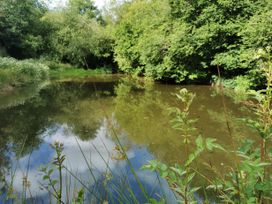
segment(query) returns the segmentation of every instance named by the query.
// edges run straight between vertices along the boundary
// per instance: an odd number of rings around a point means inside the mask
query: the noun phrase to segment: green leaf
[[[195,142],[197,143],[195,144],[199,147],[197,148],[203,148],[204,144],[204,142],[202,136],[198,136],[198,137]]]
[[[47,175],[45,175],[44,177],[43,175],[43,180],[49,180],[51,178]]]
[[[53,180],[51,184],[53,186],[54,186],[59,182],[57,180]]]

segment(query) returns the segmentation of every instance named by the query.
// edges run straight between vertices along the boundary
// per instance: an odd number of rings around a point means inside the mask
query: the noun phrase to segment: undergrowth
[[[48,77],[48,72],[49,68],[45,65],[34,60],[18,60],[11,58],[6,58],[0,57],[0,87],[7,86],[22,86],[31,83],[40,82],[38,81],[46,80]]]

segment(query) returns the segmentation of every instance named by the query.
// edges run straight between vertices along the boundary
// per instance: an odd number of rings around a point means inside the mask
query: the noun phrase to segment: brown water
[[[51,162],[55,154],[50,145],[56,141],[63,142],[66,158],[65,165],[78,179],[65,172],[68,179],[64,181],[66,188],[64,194],[71,195],[84,186],[93,190],[86,193],[86,200],[100,203],[104,200],[108,200],[112,203],[121,202],[117,197],[116,186],[120,187],[120,180],[127,184],[121,192],[128,195],[127,186],[135,192],[135,196],[140,202],[144,202],[145,198],[139,187],[127,162],[116,151],[117,141],[116,134],[126,150],[129,159],[137,174],[150,196],[158,198],[157,193],[166,197],[169,203],[175,203],[175,198],[165,181],[159,178],[153,173],[140,170],[140,167],[152,159],[157,159],[169,164],[182,163],[186,157],[185,148],[180,132],[172,128],[168,108],[173,106],[180,107],[180,103],[173,94],[178,92],[181,86],[160,84],[151,84],[144,87],[141,83],[132,82],[128,80],[111,76],[104,78],[100,77],[74,81],[60,82],[53,82],[39,90],[30,88],[26,91],[22,91],[11,96],[0,96],[0,148],[1,152],[0,165],[0,184],[3,194],[0,198],[0,204],[6,198],[8,187],[12,181],[14,195],[24,196],[29,204],[33,201],[48,203],[50,199],[48,192],[42,187],[44,181],[38,170],[40,166]],[[191,138],[191,142],[200,134],[204,137],[216,138],[218,143],[230,150],[235,150],[238,143],[248,138],[254,138],[255,133],[245,126],[240,119],[251,114],[240,105],[234,103],[232,99],[219,94],[211,86],[186,86],[188,90],[197,94],[190,110],[190,117],[198,119],[196,123],[197,133]],[[225,153],[215,152],[205,152],[199,161],[198,167],[212,179],[213,175],[204,163],[217,167],[220,172],[224,174],[224,169],[233,164],[234,158]],[[29,183],[28,190],[24,193],[23,177],[27,177]],[[95,180],[92,175],[84,157],[89,161]],[[133,202],[129,195],[122,202]],[[112,175],[110,179],[106,179],[109,171]],[[12,198],[6,202],[11,203]],[[190,144],[189,149],[194,148]],[[107,185],[103,185],[107,180]],[[112,133],[113,129],[116,135]]]

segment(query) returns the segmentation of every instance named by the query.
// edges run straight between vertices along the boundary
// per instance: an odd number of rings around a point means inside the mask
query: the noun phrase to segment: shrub
[[[30,83],[32,83],[44,80],[48,78],[48,67],[45,65],[34,60],[25,60],[19,61],[15,59],[11,58],[1,58],[0,56],[0,86],[8,85],[17,86],[24,85]]]

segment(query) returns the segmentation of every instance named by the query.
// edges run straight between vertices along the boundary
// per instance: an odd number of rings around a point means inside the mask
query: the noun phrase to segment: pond
[[[0,101],[0,186],[1,190],[0,203],[12,203],[24,199],[26,203],[47,203],[54,202],[52,195],[50,196],[47,187],[47,181],[40,170],[42,166],[50,164],[56,155],[52,144],[57,141],[64,145],[63,153],[65,157],[63,173],[63,200],[69,204],[79,191],[84,188],[86,203],[102,203],[106,200],[110,203],[134,203],[136,199],[141,203],[146,203],[146,198],[142,186],[150,197],[157,199],[164,197],[168,203],[176,203],[175,196],[170,189],[166,181],[161,179],[156,173],[140,169],[151,160],[157,159],[168,164],[182,163],[186,157],[183,140],[179,131],[173,129],[170,122],[169,107],[180,107],[180,103],[174,94],[178,92],[183,86],[154,83],[149,83],[144,86],[143,82],[130,80],[126,78],[113,76],[106,77],[94,77],[81,80],[54,82],[49,83],[39,88],[28,88],[20,93],[1,96]],[[233,151],[238,143],[249,137],[254,137],[254,133],[242,123],[241,118],[251,114],[242,105],[234,103],[232,99],[224,96],[209,86],[185,86],[188,90],[196,94],[195,98],[190,109],[190,117],[198,119],[196,123],[197,133],[205,137],[216,138],[218,143]],[[233,158],[229,155],[218,152],[208,152],[201,156],[199,167],[208,177],[212,177],[212,173],[205,167],[205,163],[218,167],[223,174],[224,167],[232,164]],[[122,148],[126,151],[127,159],[119,152]],[[51,177],[56,178],[59,174],[54,170]],[[201,194],[194,195],[201,201]],[[205,181],[198,179],[200,183]],[[11,194],[12,198],[6,198]]]

